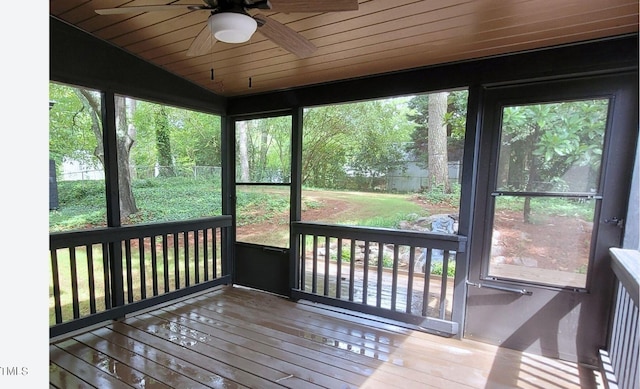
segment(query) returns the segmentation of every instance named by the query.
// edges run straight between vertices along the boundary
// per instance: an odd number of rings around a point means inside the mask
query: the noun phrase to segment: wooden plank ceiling
[[[133,0],[50,0],[50,14],[171,72],[224,96],[246,95],[455,61],[464,60],[630,33],[638,32],[639,0],[359,0],[359,10],[321,13],[279,13],[262,10],[249,10],[250,14],[260,13],[297,31],[318,47],[311,56],[301,59],[278,46],[257,31],[247,43],[231,44],[217,41],[205,55],[187,57],[186,52],[193,40],[206,24],[210,11],[177,10],[111,15],[97,15],[96,9],[130,6],[177,4],[199,4],[199,0]],[[214,68],[214,80],[210,78]]]

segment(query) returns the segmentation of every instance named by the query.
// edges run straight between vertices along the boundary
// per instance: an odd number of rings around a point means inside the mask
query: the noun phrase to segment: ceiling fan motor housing
[[[208,19],[208,25],[213,35],[217,40],[228,43],[242,43],[248,41],[255,32],[257,28],[257,24],[256,20],[247,14],[235,12],[220,12],[218,13],[213,13]]]

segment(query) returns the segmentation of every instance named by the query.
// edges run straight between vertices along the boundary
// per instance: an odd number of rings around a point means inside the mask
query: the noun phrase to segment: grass
[[[532,220],[537,216],[573,217],[588,221],[593,219],[595,202],[594,200],[588,201],[579,201],[578,199],[568,198],[536,197],[532,197],[530,201]],[[524,208],[525,197],[501,196],[496,199],[496,209],[514,211],[522,213]]]
[[[325,221],[345,225],[390,228],[397,228],[400,221],[416,217],[416,215],[425,216],[427,212],[418,204],[412,201],[410,194],[397,194],[322,190],[304,189],[303,196],[303,202],[312,204],[318,209],[318,203],[322,204],[331,201],[340,201],[348,203],[345,210],[337,210],[327,214],[328,220],[313,220],[316,221]]]

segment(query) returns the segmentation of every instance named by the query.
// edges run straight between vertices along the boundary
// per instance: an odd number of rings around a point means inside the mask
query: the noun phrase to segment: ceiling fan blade
[[[292,29],[272,19],[260,14],[256,14],[254,17],[258,22],[258,31],[266,37],[281,47],[301,58],[307,57],[314,53],[317,48],[314,44]]]
[[[195,37],[186,53],[187,56],[197,56],[205,54],[209,52],[216,41],[211,32],[207,23],[199,34]]]
[[[358,0],[335,0],[331,1],[321,0],[308,0],[304,1],[298,0],[270,0],[271,10],[275,12],[291,13],[298,12],[336,12],[343,11],[358,10]]]
[[[184,5],[162,5],[140,6],[134,6],[114,8],[98,9],[95,10],[96,13],[102,15],[124,14],[131,13],[151,12],[160,11],[191,10],[207,10],[211,9],[202,5]]]

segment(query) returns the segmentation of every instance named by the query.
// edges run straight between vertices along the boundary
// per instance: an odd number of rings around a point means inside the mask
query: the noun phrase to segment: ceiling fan
[[[261,14],[250,15],[248,9],[258,9],[284,13],[305,12],[328,12],[358,10],[358,0],[335,0],[329,1],[313,0],[203,0],[204,4],[195,5],[183,4],[154,5],[96,9],[96,13],[103,15],[179,10],[200,11],[207,11],[211,13],[208,19],[207,24],[195,38],[187,51],[187,56],[196,56],[206,54],[217,40],[229,43],[240,43],[248,41],[256,30],[279,46],[301,58],[309,57],[316,50],[316,46],[296,31],[273,19]]]

